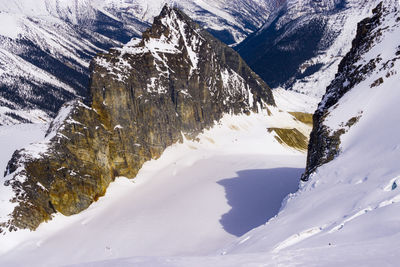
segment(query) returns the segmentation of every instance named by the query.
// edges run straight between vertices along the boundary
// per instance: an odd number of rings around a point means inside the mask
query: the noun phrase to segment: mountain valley
[[[73,2],[43,0],[31,6],[27,0],[0,2],[0,19],[15,28],[0,29],[0,148],[0,172],[5,172],[0,187],[0,266],[391,266],[397,266],[397,253],[400,246],[399,187],[400,183],[398,121],[400,38],[400,8],[398,0],[368,1],[346,0],[313,1],[307,0],[268,1],[209,1],[81,0]]]

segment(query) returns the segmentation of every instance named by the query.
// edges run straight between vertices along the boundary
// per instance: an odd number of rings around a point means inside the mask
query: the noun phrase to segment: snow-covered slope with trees
[[[259,31],[249,37],[240,44],[236,48],[252,69],[264,79],[272,88],[281,87],[306,94],[320,100],[324,93],[326,88],[334,78],[341,60],[351,48],[351,41],[355,36],[357,23],[370,14],[372,9],[380,2],[376,0],[363,1],[355,0],[334,0],[326,1],[290,0],[271,16],[269,20]]]
[[[126,43],[133,37],[138,37],[152,22],[154,16],[158,15],[165,3],[178,6],[185,11],[194,19],[220,39],[228,43],[238,42],[262,25],[268,18],[270,11],[281,1],[248,1],[238,0],[233,2],[220,0],[208,1],[178,1],[156,0],[150,1],[132,0],[128,1],[114,0],[81,0],[77,1],[57,0],[11,0],[0,2],[0,22],[2,26],[0,32],[0,124],[12,124],[20,122],[40,122],[47,121],[54,116],[62,104],[78,96],[86,97],[89,78],[89,62],[95,54]]]
[[[4,26],[0,29],[0,124],[11,124],[23,121],[38,122],[48,121],[58,110],[63,103],[78,96],[86,96],[89,77],[89,62],[96,53],[114,46],[118,46],[146,27],[143,23],[135,21],[121,22],[92,8],[89,1],[56,1],[42,0],[38,1],[20,0],[0,1],[0,20]],[[136,32],[125,28],[129,26],[136,28]]]

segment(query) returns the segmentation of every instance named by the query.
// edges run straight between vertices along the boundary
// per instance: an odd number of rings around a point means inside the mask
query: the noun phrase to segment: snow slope
[[[146,163],[134,180],[119,178],[111,186],[106,195],[81,214],[69,217],[58,216],[48,224],[42,224],[36,232],[21,231],[5,234],[0,240],[0,265],[10,266],[27,265],[49,265],[54,266],[135,256],[165,256],[188,255],[195,256],[212,254],[251,229],[264,223],[278,212],[282,201],[288,193],[296,192],[305,161],[304,153],[284,147],[276,141],[273,134],[267,131],[267,127],[296,127],[305,132],[310,131],[309,127],[296,121],[291,115],[276,108],[270,107],[271,117],[266,113],[236,116],[226,115],[218,125],[200,135],[198,141],[186,141],[168,148],[159,159]]]
[[[375,59],[376,65],[366,73],[360,73],[361,77],[351,90],[341,97],[338,103],[329,109],[329,113],[324,122],[333,132],[344,128],[345,132],[340,138],[340,154],[330,162],[319,167],[308,182],[302,184],[301,189],[288,200],[278,217],[267,224],[247,234],[225,251],[230,254],[243,253],[254,253],[268,251],[279,256],[282,252],[284,257],[290,255],[296,263],[318,265],[336,265],[342,263],[352,265],[374,266],[382,264],[389,266],[397,266],[397,252],[400,247],[400,227],[399,206],[400,196],[398,187],[400,168],[398,162],[400,151],[398,116],[400,112],[397,102],[400,97],[399,85],[400,35],[399,2],[389,0],[384,2],[384,11],[380,23],[370,34],[375,43],[361,51],[354,64],[361,67]],[[322,108],[333,92],[329,92],[320,105]],[[358,116],[358,122],[351,126],[345,124]]]
[[[311,262],[310,258],[327,264],[342,263],[349,261],[350,265],[374,266],[385,263],[388,267],[397,265],[396,252],[400,247],[400,223],[399,208],[400,195],[398,187],[400,170],[398,162],[400,155],[400,149],[398,118],[400,111],[397,103],[400,96],[398,81],[400,33],[399,11],[394,12],[396,1],[385,1],[392,12],[384,15],[384,23],[373,32],[381,31],[382,35],[370,50],[360,58],[357,64],[364,64],[377,57],[381,57],[375,70],[340,99],[337,106],[331,108],[325,123],[334,131],[343,127],[345,123],[355,116],[360,116],[359,121],[352,126],[341,136],[340,153],[335,159],[319,168],[295,195],[291,197],[277,218],[266,225],[249,233],[229,249],[226,253],[251,253],[269,251],[280,255],[281,251],[286,255],[291,254],[294,259],[304,263]],[[383,83],[378,86],[370,86],[381,77],[385,77]],[[393,68],[384,68],[386,62],[393,62]]]

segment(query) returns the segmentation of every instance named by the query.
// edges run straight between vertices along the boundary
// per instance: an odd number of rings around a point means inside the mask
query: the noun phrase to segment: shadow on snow
[[[252,229],[266,223],[270,219],[276,215],[279,211],[283,200],[289,193],[297,192],[301,173],[305,170],[301,168],[276,168],[274,169],[246,170],[237,172],[237,177],[220,180],[217,183],[225,188],[225,192],[228,204],[232,207],[230,211],[222,216],[220,221],[225,231],[236,236],[241,236]]]

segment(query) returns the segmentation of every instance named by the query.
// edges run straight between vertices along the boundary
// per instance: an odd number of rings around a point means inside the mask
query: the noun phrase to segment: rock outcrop
[[[5,184],[12,187],[16,196],[11,200],[16,205],[8,222],[3,223],[3,229],[36,229],[40,223],[51,219],[53,214],[57,212],[67,215],[78,214],[105,193],[108,186],[117,176],[125,176],[133,179],[145,161],[158,158],[165,148],[183,139],[182,135],[192,139],[205,128],[210,127],[226,113],[243,113],[256,112],[266,105],[274,105],[274,99],[268,86],[250,69],[236,52],[213,37],[191,20],[181,11],[165,6],[159,16],[155,18],[153,26],[144,32],[142,40],[133,40],[123,48],[111,49],[109,53],[98,55],[91,64],[91,73],[90,98],[84,103],[78,100],[66,104],[52,123],[47,134],[46,141],[15,152],[7,168]]]
[[[310,176],[318,167],[331,161],[340,153],[341,135],[345,133],[361,118],[362,112],[354,117],[350,118],[347,122],[343,123],[342,127],[334,130],[329,128],[325,122],[331,111],[336,108],[337,103],[343,96],[357,85],[366,79],[369,75],[375,71],[387,71],[386,77],[390,76],[394,65],[394,61],[398,60],[400,57],[396,57],[386,62],[382,62],[381,55],[365,60],[364,55],[367,54],[380,39],[384,31],[389,31],[388,27],[383,27],[382,22],[387,14],[391,11],[381,2],[373,11],[373,16],[365,19],[358,24],[357,35],[353,41],[351,50],[344,58],[341,62],[336,77],[328,87],[326,92],[313,117],[313,130],[310,137],[306,170],[302,177],[303,182],[309,180]],[[379,79],[372,84],[371,87],[378,86],[384,79]],[[396,19],[396,24],[400,23],[400,19]]]

